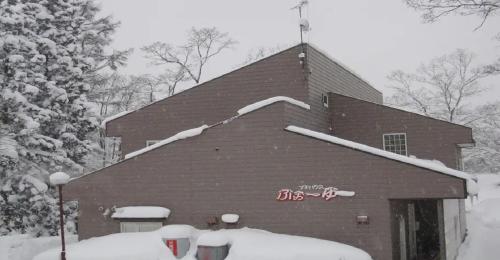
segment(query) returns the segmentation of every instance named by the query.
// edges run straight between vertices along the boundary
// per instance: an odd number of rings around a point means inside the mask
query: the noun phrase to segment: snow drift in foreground
[[[0,237],[0,260],[31,260],[34,256],[51,248],[60,248],[60,237],[41,237],[35,238],[25,234],[23,235],[18,235],[4,236]],[[68,235],[66,238],[66,242],[69,244],[77,241],[77,235]]]
[[[457,260],[499,259],[500,251],[500,174],[478,174],[479,184],[479,188],[478,201],[473,204],[467,220],[468,228],[468,235],[465,241],[461,246]]]
[[[67,247],[67,259],[78,260],[177,260],[162,241],[162,237],[190,237],[191,247],[186,256],[180,259],[187,260],[195,260],[197,242],[200,236],[204,245],[226,240],[230,243],[230,248],[229,254],[226,260],[300,260],[306,259],[311,260],[372,260],[370,256],[365,252],[354,247],[335,242],[305,237],[277,234],[261,230],[247,228],[215,231],[199,230],[186,225],[170,225],[153,232],[133,233],[122,233],[84,240]],[[36,256],[33,260],[59,260],[59,250],[50,250]]]
[[[498,259],[500,252],[500,198],[488,199],[479,203],[479,205],[475,206],[471,213],[468,224],[469,224],[469,233],[465,243],[461,246],[458,260],[492,259]]]

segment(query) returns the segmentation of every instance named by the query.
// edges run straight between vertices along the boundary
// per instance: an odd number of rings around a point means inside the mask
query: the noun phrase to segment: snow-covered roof
[[[287,102],[294,105],[301,107],[308,110],[311,109],[309,105],[303,102],[289,97],[281,96],[276,96],[263,100],[262,100],[246,106],[242,108],[237,111],[238,115],[243,115],[259,109],[261,108],[277,102]]]
[[[170,210],[166,208],[162,207],[152,206],[129,206],[127,207],[116,208],[115,212],[110,216],[113,218],[167,218],[170,214]]]
[[[377,91],[380,92],[379,90],[374,87],[374,85],[364,78],[359,74],[346,65],[340,61],[334,58],[327,52],[323,50],[316,45],[312,43],[307,43],[307,44],[325,56],[329,59],[336,63],[343,68],[373,88]]]
[[[124,159],[128,159],[152,150],[162,146],[166,145],[175,141],[192,137],[199,135],[206,129],[210,127],[207,125],[203,125],[196,128],[186,130],[178,133],[170,137],[152,145],[130,153],[125,155]],[[238,115],[230,119],[233,119],[275,103],[278,102],[285,102],[301,107],[305,109],[310,109],[309,105],[303,102],[289,97],[281,96],[276,96],[270,98],[253,103],[242,108],[237,111]]]
[[[128,159],[144,153],[162,146],[176,141],[179,140],[199,135],[207,128],[208,128],[208,125],[202,125],[202,126],[195,128],[186,130],[178,133],[153,145],[144,148],[125,155],[125,159]]]
[[[200,246],[217,247],[224,246],[229,244],[229,239],[224,233],[220,232],[209,232],[201,234],[198,238],[197,243],[198,246]]]
[[[472,176],[464,172],[449,168],[441,164],[428,160],[424,160],[401,155],[376,148],[337,137],[307,129],[291,125],[284,128],[288,131],[296,133],[343,146],[375,155],[398,161],[445,174],[451,176],[467,180],[467,186],[468,192],[474,194],[476,190]]]
[[[302,43],[298,43],[288,48],[284,48],[284,49],[277,52],[274,52],[268,55],[262,57],[254,61],[249,64],[245,64],[241,66],[235,68],[229,72],[223,74],[219,76],[214,77],[201,82],[193,87],[188,88],[183,91],[174,94],[170,96],[165,97],[155,101],[143,107],[130,111],[124,111],[109,117],[103,120],[101,124],[101,128],[105,128],[107,123],[111,121],[129,114],[135,111],[139,110],[143,108],[167,99],[177,95],[185,91],[201,86],[206,83],[234,72],[250,65],[266,59],[272,56],[274,56],[286,51],[297,46]],[[369,82],[347,66],[338,60],[334,58],[325,51],[315,45],[311,43],[305,43],[324,55],[329,59],[336,63],[340,66],[354,75],[358,78],[374,88],[374,89],[378,91],[374,86],[374,85]]]
[[[106,125],[108,122],[118,118],[124,116],[133,112],[135,111],[133,110],[131,111],[125,111],[121,112],[109,117],[105,118],[101,123],[101,128],[106,128]]]

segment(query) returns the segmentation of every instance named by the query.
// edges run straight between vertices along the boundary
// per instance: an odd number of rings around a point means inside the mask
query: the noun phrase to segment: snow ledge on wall
[[[186,130],[178,133],[153,145],[144,148],[125,155],[125,159],[128,159],[139,155],[157,148],[162,146],[179,140],[188,138],[193,137],[199,135],[206,129],[210,126],[206,125],[202,125],[202,126],[195,128]]]
[[[243,115],[259,109],[274,103],[279,102],[287,102],[305,109],[310,110],[310,105],[307,104],[303,102],[289,97],[281,96],[276,96],[264,100],[258,101],[252,104],[246,106],[242,108],[237,111],[238,115]]]
[[[131,206],[127,207],[116,208],[116,211],[112,214],[111,218],[167,218],[170,214],[171,211],[167,208],[154,206]]]
[[[295,126],[291,125],[284,128],[288,131],[336,144],[372,154],[394,160],[410,164],[427,169],[463,179],[467,181],[467,190],[469,194],[477,194],[476,182],[472,180],[472,176],[464,172],[452,169],[439,164],[432,161],[413,158],[397,154],[376,148],[340,138],[330,135]]]

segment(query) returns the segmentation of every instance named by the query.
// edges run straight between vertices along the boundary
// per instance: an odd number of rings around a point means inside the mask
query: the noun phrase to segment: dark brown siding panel
[[[416,114],[340,95],[334,94],[330,95],[333,126],[333,134],[339,137],[382,149],[383,149],[383,133],[406,133],[407,137],[409,155],[414,155],[419,158],[439,160],[451,168],[457,168],[457,144],[472,143],[472,132],[470,128],[426,117]]]
[[[122,153],[126,154],[138,149],[145,147],[146,140],[164,139],[181,131],[199,126],[203,124],[213,124],[234,116],[239,108],[258,101],[275,96],[288,96],[307,103],[307,92],[304,73],[298,57],[301,49],[297,46],[285,51],[202,84],[196,87],[150,105],[108,123],[107,128],[107,136],[122,136]]]
[[[206,228],[206,218],[232,212],[241,215],[240,227],[246,226],[284,233],[309,236],[337,241],[359,247],[367,251],[376,259],[391,259],[390,213],[389,198],[460,198],[464,196],[462,180],[307,137],[282,130],[288,123],[283,115],[283,111],[292,111],[286,103],[277,103],[222,125],[206,130],[202,135],[172,143],[71,182],[67,189],[69,198],[78,198],[80,205],[79,231],[80,239],[119,231],[118,221],[104,217],[98,209],[134,205],[154,205],[168,207],[173,211],[166,223],[190,224],[200,228]],[[320,184],[357,192],[354,197],[339,197],[329,201],[318,199],[308,199],[302,202],[279,202],[275,200],[278,190],[285,188],[296,189],[303,184]],[[370,225],[358,226],[355,221],[357,215],[369,215]]]
[[[309,101],[312,111],[312,119],[318,125],[314,128],[323,132],[329,131],[329,110],[323,107],[321,98],[322,94],[326,94],[330,92],[341,94],[348,96],[381,104],[383,100],[382,93],[377,90],[361,79],[354,75],[349,71],[313,47],[308,46],[307,51],[307,60],[308,68],[310,72],[308,77],[309,93]]]

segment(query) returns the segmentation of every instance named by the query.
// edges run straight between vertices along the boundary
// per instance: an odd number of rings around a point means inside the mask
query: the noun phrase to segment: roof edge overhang
[[[464,194],[477,194],[477,185],[470,174],[443,166],[439,165],[433,165],[425,160],[421,159],[411,158],[406,156],[400,155],[366,145],[319,132],[297,126],[289,125],[283,130],[306,137],[342,146],[351,149],[366,153],[386,159],[396,161],[402,163],[447,176],[452,178],[456,178],[464,181]]]

